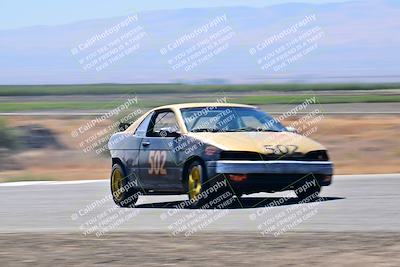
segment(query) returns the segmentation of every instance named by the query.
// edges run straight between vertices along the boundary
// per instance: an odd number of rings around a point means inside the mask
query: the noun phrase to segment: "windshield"
[[[188,132],[243,132],[266,131],[278,132],[282,131],[286,131],[286,128],[266,113],[258,109],[242,107],[210,107],[190,108],[180,109],[187,128]]]

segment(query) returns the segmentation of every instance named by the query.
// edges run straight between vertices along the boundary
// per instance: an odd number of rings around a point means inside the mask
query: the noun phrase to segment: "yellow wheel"
[[[220,177],[215,177],[209,180],[208,181],[207,170],[203,162],[196,160],[189,164],[186,170],[185,175],[186,186],[190,203],[190,207],[195,208],[210,208],[218,205],[222,203],[222,200],[215,201],[216,198],[226,193],[228,189],[226,187]]]
[[[123,175],[118,167],[112,172],[111,181],[111,186],[113,197],[114,197],[116,201],[121,201],[123,197],[122,191],[123,185]]]
[[[186,186],[190,203],[190,207],[195,208],[199,208],[203,206],[209,198],[209,196],[205,195],[208,186],[207,179],[207,173],[205,169],[203,164],[199,161],[195,160],[196,161],[191,162],[186,171]]]
[[[137,201],[140,193],[138,189],[128,185],[129,180],[123,168],[120,164],[114,164],[112,169],[111,178],[111,191],[113,199],[116,204],[121,207],[133,207]]]
[[[201,165],[194,165],[196,166],[192,166],[190,170],[188,179],[189,199],[194,199],[198,197],[200,195],[202,187],[202,169]]]

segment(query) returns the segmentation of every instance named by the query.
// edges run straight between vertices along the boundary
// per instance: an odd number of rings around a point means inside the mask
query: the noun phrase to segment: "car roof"
[[[213,107],[238,107],[257,108],[254,106],[246,105],[242,104],[226,103],[208,102],[210,103],[188,103],[174,104],[157,107],[150,110],[145,113],[139,118],[134,122],[132,124],[126,131],[129,132],[135,132],[137,128],[147,115],[154,111],[165,109],[169,109],[180,112],[178,110],[185,108],[192,108]],[[180,126],[184,129],[184,124],[180,122]],[[178,117],[178,119],[178,124],[180,121]]]
[[[253,106],[241,104],[227,103],[210,102],[206,102],[204,103],[188,103],[174,104],[162,106],[156,108],[153,110],[165,109],[169,108],[170,109],[179,109],[188,108],[192,108],[211,107],[209,106],[216,107],[239,107],[256,108]]]

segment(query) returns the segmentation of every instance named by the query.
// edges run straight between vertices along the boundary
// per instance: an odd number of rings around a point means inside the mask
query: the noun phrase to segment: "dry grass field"
[[[328,115],[316,124],[316,130],[310,137],[326,146],[335,165],[335,174],[342,174],[400,173],[400,139],[398,138],[400,130],[400,116],[376,115],[352,116],[338,116]],[[71,132],[86,124],[89,118],[66,117],[62,118],[50,117],[39,117],[20,116],[8,118],[8,125],[15,126],[34,124],[41,125],[52,130],[64,148],[60,149],[49,148],[43,149],[31,149],[10,155],[12,161],[20,163],[18,167],[0,171],[0,181],[43,180],[64,180],[103,179],[108,178],[110,169],[110,161],[105,152],[98,154],[93,151],[84,152],[80,144],[106,129],[112,122],[106,121],[93,127],[87,132],[75,138],[71,136]]]

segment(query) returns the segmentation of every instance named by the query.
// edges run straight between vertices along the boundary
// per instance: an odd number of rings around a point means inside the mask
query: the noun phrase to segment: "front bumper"
[[[333,164],[329,161],[300,161],[282,160],[260,161],[226,160],[220,161],[212,161],[206,162],[207,166],[208,178],[221,177],[221,179],[229,178],[229,174],[247,174],[247,178],[243,181],[237,182],[231,180],[230,184],[235,191],[245,193],[268,192],[274,192],[294,189],[304,181],[315,178],[320,186],[327,186],[331,184],[331,178],[333,174]],[[215,181],[219,179],[211,179],[211,181]]]
[[[333,166],[332,162],[328,161],[302,161],[282,160],[260,161],[231,160],[223,160],[221,161],[217,161],[209,162],[208,166],[215,169],[215,174],[258,174],[262,173],[269,174],[314,174],[333,175]]]

